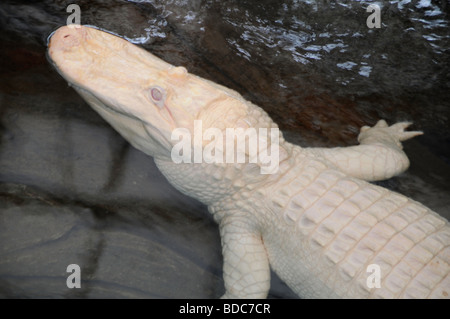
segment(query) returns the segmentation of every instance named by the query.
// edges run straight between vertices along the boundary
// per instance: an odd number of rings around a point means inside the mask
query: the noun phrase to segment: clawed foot
[[[420,131],[406,131],[404,130],[413,123],[407,122],[400,122],[393,125],[389,127],[385,120],[381,120],[373,127],[366,126],[362,127],[360,133],[358,137],[358,141],[362,144],[373,144],[377,143],[390,144],[394,143],[397,147],[402,148],[401,142],[422,134],[424,133]]]

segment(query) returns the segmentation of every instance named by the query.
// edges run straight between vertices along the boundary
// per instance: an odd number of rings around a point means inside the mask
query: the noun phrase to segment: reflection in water
[[[371,70],[376,65],[380,73],[382,67],[396,62],[400,58],[397,46],[405,47],[405,52],[418,58],[430,51],[440,55],[448,50],[449,36],[446,15],[437,4],[427,1],[392,1],[383,3],[371,1],[338,1],[330,3],[326,1],[229,1],[225,3],[220,1],[208,1],[203,5],[199,5],[200,1],[150,1],[131,1],[152,3],[160,12],[159,18],[163,21],[150,20],[150,26],[147,30],[147,38],[166,37],[165,29],[169,21],[182,28],[187,28],[191,31],[208,32],[207,28],[218,28],[231,31],[225,34],[227,42],[236,53],[249,61],[268,55],[276,59],[288,54],[286,58],[306,65],[310,64],[326,67],[327,73],[339,75],[338,81],[346,84],[362,78],[356,76],[370,77]],[[369,30],[366,24],[366,19],[369,15],[365,9],[373,2],[381,7],[382,30]],[[208,14],[212,11],[221,18],[214,21],[219,27],[206,24]],[[342,73],[342,63],[357,66],[354,73]],[[373,45],[381,46],[374,54],[370,54]],[[421,50],[413,50],[414,46],[424,46]],[[353,69],[345,67],[346,71]]]

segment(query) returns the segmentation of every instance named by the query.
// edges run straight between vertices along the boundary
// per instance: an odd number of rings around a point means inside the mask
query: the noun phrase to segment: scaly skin
[[[157,166],[172,184],[181,191],[205,203],[220,226],[224,260],[225,297],[265,298],[269,289],[270,266],[299,296],[306,298],[448,298],[450,291],[450,228],[447,221],[423,205],[404,196],[366,182],[388,178],[407,170],[409,163],[400,142],[422,133],[403,131],[409,123],[400,123],[390,126],[381,120],[374,128],[363,127],[359,136],[360,146],[330,149],[316,148],[301,148],[280,139],[280,163],[278,171],[272,174],[260,174],[261,163],[223,164],[215,163],[175,164],[169,155],[175,142],[171,140],[171,132],[176,128],[186,128],[193,134],[195,120],[201,120],[204,128],[273,128],[277,127],[263,110],[242,98],[238,93],[190,74],[183,67],[173,67],[149,53],[115,36],[87,27],[72,28],[62,27],[52,37],[49,44],[49,56],[60,73],[84,99],[135,147],[154,157]],[[377,264],[381,270],[381,288],[369,288],[367,266]]]

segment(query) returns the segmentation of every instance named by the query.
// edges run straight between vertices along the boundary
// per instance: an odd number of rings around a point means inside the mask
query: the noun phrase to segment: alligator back
[[[271,196],[270,209],[276,213],[271,225],[279,225],[263,228],[274,230],[262,234],[272,267],[291,288],[302,297],[319,298],[337,297],[352,298],[446,298],[450,292],[450,228],[447,221],[423,205],[404,196],[386,189],[349,176],[339,171],[331,169],[321,162],[314,159],[302,159],[301,163],[268,192]],[[379,275],[379,289],[374,275]]]

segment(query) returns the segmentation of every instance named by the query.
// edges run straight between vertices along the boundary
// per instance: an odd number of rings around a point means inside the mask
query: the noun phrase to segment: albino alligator
[[[174,163],[170,153],[175,144],[170,133],[176,128],[185,128],[192,133],[194,120],[201,120],[204,128],[277,128],[275,124],[262,109],[247,101],[236,92],[191,74],[182,67],[174,67],[142,49],[114,35],[91,28],[80,27],[76,28],[62,27],[53,34],[49,43],[49,56],[59,72],[86,101],[136,148],[153,157],[159,169],[176,188],[206,204],[220,227],[224,260],[223,273],[226,291],[224,297],[265,298],[269,291],[270,267],[302,298],[447,298],[450,293],[450,227],[445,219],[421,204],[399,194],[366,182],[389,178],[406,170],[409,164],[400,142],[422,133],[403,131],[409,124],[401,123],[389,126],[383,120],[373,127],[363,127],[358,138],[361,145],[342,148],[303,148],[292,144],[279,137],[279,168],[271,174],[262,174],[258,168],[264,163]]]

